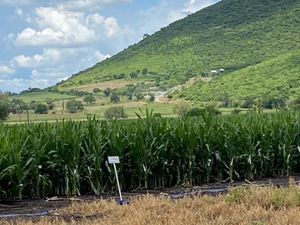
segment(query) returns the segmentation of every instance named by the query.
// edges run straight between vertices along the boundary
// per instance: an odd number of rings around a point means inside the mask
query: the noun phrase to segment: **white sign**
[[[117,171],[116,164],[119,164],[120,162],[120,160],[118,156],[109,156],[108,158],[109,164],[113,164],[116,180],[119,194],[120,202],[118,202],[122,205],[124,205],[124,202],[122,196],[120,185],[118,177],[118,173]]]
[[[109,156],[108,158],[109,164],[119,164],[120,162],[120,160],[118,156]]]

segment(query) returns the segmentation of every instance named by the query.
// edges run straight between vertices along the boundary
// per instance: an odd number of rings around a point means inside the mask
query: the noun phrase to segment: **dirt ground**
[[[34,220],[42,217],[51,218],[55,218],[58,216],[54,213],[58,210],[69,207],[74,204],[91,203],[103,200],[116,200],[117,202],[118,196],[102,195],[100,196],[85,196],[69,198],[62,198],[56,197],[40,200],[29,200],[6,202],[0,202],[0,223],[5,220],[12,221],[19,219],[29,218]],[[287,177],[272,179],[268,179],[258,180],[254,182],[244,181],[245,182],[225,183],[216,183],[199,186],[170,188],[158,190],[140,191],[129,193],[123,193],[125,199],[129,200],[139,196],[145,196],[149,195],[154,196],[163,196],[169,199],[174,200],[183,199],[187,197],[198,197],[206,195],[211,196],[216,196],[227,193],[232,190],[238,187],[288,187],[291,178],[293,179],[296,185],[300,185],[300,176],[292,176],[294,177]],[[77,219],[74,216],[70,215],[63,219],[65,220]],[[102,215],[92,215],[92,217],[98,217]]]

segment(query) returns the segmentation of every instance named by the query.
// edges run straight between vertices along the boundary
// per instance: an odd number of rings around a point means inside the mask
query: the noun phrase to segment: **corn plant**
[[[0,199],[21,199],[25,197],[40,198],[47,196],[60,195],[65,196],[74,195],[111,193],[116,190],[113,172],[107,162],[107,157],[111,155],[118,155],[122,158],[119,170],[122,188],[127,191],[139,189],[157,188],[180,185],[197,185],[205,182],[224,181],[233,181],[243,179],[251,180],[260,178],[281,176],[300,172],[300,117],[298,113],[284,112],[269,114],[257,114],[218,116],[209,114],[191,118],[155,118],[152,111],[146,111],[146,118],[141,117],[136,120],[112,121],[103,121],[92,118],[82,122],[68,121],[48,123],[13,125],[0,125]]]

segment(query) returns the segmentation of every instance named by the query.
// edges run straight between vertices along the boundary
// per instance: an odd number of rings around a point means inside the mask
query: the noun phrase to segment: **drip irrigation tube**
[[[51,213],[47,210],[48,211],[45,211],[37,213],[33,213],[19,214],[12,214],[0,215],[0,219],[16,218],[19,217],[39,217],[46,216],[50,214]]]

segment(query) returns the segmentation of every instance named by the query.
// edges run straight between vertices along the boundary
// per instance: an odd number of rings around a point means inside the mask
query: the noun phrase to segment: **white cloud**
[[[43,88],[47,87],[47,81],[41,80],[43,79],[35,80],[23,78],[14,78],[12,79],[0,79],[0,83],[1,91],[8,91],[19,92],[23,90],[27,89],[30,87],[39,87]]]
[[[199,10],[209,6],[215,3],[215,1],[213,0],[189,0],[186,4],[185,2],[184,9],[181,11],[184,13],[189,13],[187,14],[194,13]]]
[[[105,55],[96,49],[92,48],[45,48],[41,54],[36,54],[32,56],[27,56],[21,55],[14,57],[11,61],[11,65],[15,68],[22,68],[31,69],[30,81],[32,81],[30,85],[36,87],[38,83],[40,85],[38,86],[43,88],[54,84],[70,76],[70,75],[78,72],[94,65],[98,62],[110,57],[109,55]],[[7,79],[6,82],[10,82]]]
[[[101,30],[102,28],[102,32],[96,32],[106,34],[107,37],[111,37],[117,34],[120,30],[121,29],[116,18],[112,17],[110,17],[106,18],[101,15],[97,13],[93,14],[91,14],[86,17],[87,24],[95,30]]]
[[[38,25],[38,28],[34,28],[28,27],[18,34],[15,43],[20,46],[68,46],[89,45],[104,37],[109,38],[117,34],[121,29],[116,18],[112,17],[106,18],[99,14],[98,13],[86,15],[84,13],[68,11],[61,9],[49,7],[41,7],[36,9],[37,16],[36,21]]]
[[[61,2],[59,5],[60,8],[72,10],[88,10],[92,11],[100,8],[106,5],[112,4],[127,3],[132,2],[132,0],[69,0],[65,1],[61,1]]]
[[[89,48],[47,48],[43,50],[43,54],[36,54],[32,56],[27,56],[21,55],[14,57],[11,61],[11,65],[16,68],[30,68],[34,69],[39,68],[47,68],[52,67],[56,68],[61,65],[71,64],[75,61],[77,65],[82,66],[80,67],[86,66],[91,63],[95,63],[109,57],[109,55],[104,55],[99,51],[95,49]]]
[[[50,0],[46,1],[36,0],[0,0],[0,4],[5,5],[20,6],[33,5],[37,5],[39,6],[44,5],[48,6],[52,5],[56,5],[58,4],[62,7],[70,9],[81,9],[91,7],[98,7],[111,4],[125,3],[132,2],[132,0]]]
[[[15,71],[14,69],[7,66],[0,66],[0,75],[10,75],[16,72]]]
[[[94,30],[88,28],[83,22],[83,15],[84,14],[55,9],[50,7],[46,8],[42,7],[36,9],[37,17],[38,15],[37,22],[39,25],[40,29],[38,30],[31,28],[27,28],[17,35],[16,44],[19,45],[45,46],[46,45],[56,46],[75,45],[83,44],[95,41],[96,39],[96,35]]]

